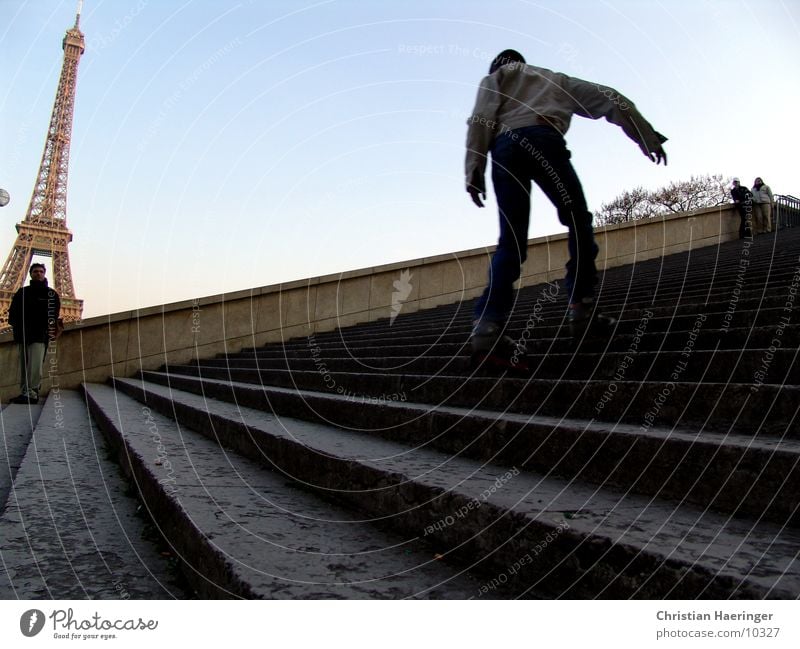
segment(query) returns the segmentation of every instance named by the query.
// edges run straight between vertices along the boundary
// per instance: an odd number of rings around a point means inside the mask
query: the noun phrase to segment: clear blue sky
[[[68,223],[75,236],[70,251],[76,292],[85,302],[85,317],[493,244],[497,234],[495,206],[475,209],[463,188],[464,139],[477,85],[497,51],[511,46],[525,54],[529,62],[613,86],[633,100],[648,120],[668,138],[669,167],[655,167],[616,126],[575,118],[567,139],[591,206],[596,207],[634,185],[655,187],[696,174],[739,175],[748,186],[760,174],[775,192],[799,195],[797,106],[800,101],[800,10],[796,1],[594,1],[458,0],[355,1],[86,0],[80,24],[88,45],[80,64],[70,165]],[[0,254],[4,260],[15,238],[14,224],[24,217],[40,159],[62,60],[61,39],[74,20],[76,0],[0,0],[0,143],[0,185],[9,191],[13,201],[0,211]],[[540,193],[534,197],[531,237],[561,231],[553,209]]]

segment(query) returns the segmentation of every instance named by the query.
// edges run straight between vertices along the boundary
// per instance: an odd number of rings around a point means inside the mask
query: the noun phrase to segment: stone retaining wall
[[[129,377],[140,369],[157,369],[167,361],[179,363],[318,332],[464,300],[479,295],[486,283],[488,264],[493,246],[341,273],[91,318],[68,328],[46,355],[44,390],[56,385],[69,389],[85,381],[102,381],[111,376]],[[598,268],[612,267],[723,242],[738,237],[738,218],[731,204],[723,206],[596,229],[599,246]],[[567,257],[566,233],[530,239],[528,257],[520,281],[523,287],[563,277]],[[4,401],[18,393],[18,371],[17,350],[9,334],[0,335],[0,398]]]

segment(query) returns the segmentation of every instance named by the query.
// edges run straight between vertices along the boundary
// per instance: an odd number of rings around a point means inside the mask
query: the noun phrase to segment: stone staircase
[[[570,340],[565,315],[565,298],[559,282],[523,288],[507,333],[527,344],[534,369],[532,377],[488,376],[471,370],[468,360],[472,300],[188,364],[82,386],[92,431],[97,427],[187,582],[170,596],[270,598],[797,598],[800,594],[800,435],[799,431],[800,232],[799,228],[607,270],[597,289],[602,309],[620,320],[611,340]],[[157,588],[139,596],[165,597]]]
[[[3,462],[9,470],[8,489],[2,495],[0,521],[0,599],[95,599],[165,598],[186,596],[179,575],[166,557],[167,552],[157,544],[159,537],[151,530],[138,502],[124,481],[117,466],[108,456],[105,441],[89,418],[85,402],[77,391],[53,389],[44,404],[36,406],[9,405],[0,412],[3,434]]]

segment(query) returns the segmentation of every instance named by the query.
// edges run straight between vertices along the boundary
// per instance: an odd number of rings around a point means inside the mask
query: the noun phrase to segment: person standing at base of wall
[[[18,345],[20,357],[20,395],[11,400],[12,404],[38,404],[42,378],[42,368],[48,342],[54,337],[60,313],[60,299],[58,293],[49,287],[47,283],[45,265],[35,262],[29,269],[31,279],[29,285],[18,290],[12,299],[8,314],[8,320],[13,330],[14,340]]]

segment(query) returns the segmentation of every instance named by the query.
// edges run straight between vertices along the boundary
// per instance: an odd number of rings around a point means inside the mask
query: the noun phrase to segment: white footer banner
[[[369,647],[382,649],[442,646],[473,647],[529,647],[537,649],[549,646],[629,647],[709,646],[742,647],[800,647],[800,601],[621,601],[605,600],[583,601],[119,601],[32,601],[0,600],[0,640],[3,647],[85,646],[136,647],[199,647],[268,646],[319,647],[328,646]]]

